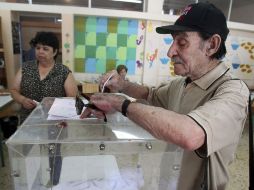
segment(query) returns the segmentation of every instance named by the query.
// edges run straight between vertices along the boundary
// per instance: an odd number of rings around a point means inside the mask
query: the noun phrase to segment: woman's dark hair
[[[221,40],[221,43],[219,48],[217,52],[210,57],[213,58],[220,59],[224,58],[227,52],[225,44],[225,42],[222,38]],[[203,40],[205,40],[209,39],[212,35],[213,34],[204,33],[206,32],[198,32],[200,36]]]
[[[128,70],[128,68],[124,65],[118,65],[117,68],[118,75],[121,71],[121,70],[125,69],[127,74]]]
[[[54,57],[55,60],[59,52],[59,41],[56,35],[52,32],[47,32],[41,31],[43,32],[37,32],[36,36],[30,41],[30,44],[34,47],[38,44],[46,45],[52,47],[54,52],[57,50],[57,52],[55,56]]]

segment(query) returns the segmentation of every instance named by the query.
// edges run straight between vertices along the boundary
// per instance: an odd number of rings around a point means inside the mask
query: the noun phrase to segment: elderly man
[[[173,25],[158,27],[156,31],[162,34],[171,34],[173,38],[173,42],[168,51],[168,55],[174,63],[174,72],[182,77],[173,80],[166,84],[153,88],[142,86],[123,80],[117,74],[115,70],[108,73],[102,78],[101,83],[103,85],[107,78],[115,72],[111,80],[107,82],[106,86],[113,91],[118,90],[137,99],[137,101],[133,102],[123,97],[112,94],[97,94],[91,97],[91,101],[99,108],[107,113],[118,111],[148,131],[157,138],[176,144],[184,148],[184,152],[178,184],[178,190],[196,190],[201,189],[220,190],[224,190],[228,181],[228,174],[227,167],[233,160],[237,145],[241,135],[247,115],[248,99],[249,91],[245,83],[231,76],[229,69],[221,60],[226,53],[225,41],[229,32],[227,26],[226,19],[222,12],[213,5],[209,3],[198,3],[187,6],[180,17],[176,21]],[[92,113],[99,118],[104,118],[103,113],[95,110],[87,109],[82,113],[81,117],[87,117]],[[149,105],[140,103],[139,99],[144,99],[148,101]]]

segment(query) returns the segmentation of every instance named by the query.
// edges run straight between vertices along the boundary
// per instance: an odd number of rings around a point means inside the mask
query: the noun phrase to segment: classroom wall
[[[73,14],[62,14],[62,21],[63,19],[62,26],[62,56],[63,64],[64,64],[69,67],[73,72],[74,69],[74,65],[73,60],[74,54],[73,56],[74,51],[74,47],[73,40],[74,42],[73,18]]]
[[[169,46],[163,42],[170,40],[170,37],[165,37],[154,33],[151,29],[157,26],[174,22],[177,17],[168,15],[162,15],[156,11],[153,12],[152,10],[148,13],[100,9],[96,9],[77,7],[56,6],[38,5],[30,5],[10,3],[0,3],[0,14],[2,18],[3,26],[6,29],[3,31],[6,47],[6,62],[8,66],[8,84],[10,84],[16,71],[16,67],[20,64],[15,61],[12,53],[11,28],[10,22],[12,21],[11,15],[15,12],[24,11],[29,11],[45,13],[56,13],[62,15],[62,53],[63,63],[68,66],[72,70],[74,71],[74,55],[75,51],[74,42],[74,22],[73,20],[75,15],[88,16],[94,16],[111,17],[132,19],[145,20],[146,22],[146,36],[144,40],[144,63],[142,72],[137,75],[131,75],[127,77],[132,81],[135,81],[150,85],[157,85],[161,82],[169,80],[173,77],[173,73],[171,73],[172,68],[169,61],[162,55],[166,53]],[[229,22],[228,25],[231,31],[230,34],[243,38],[248,41],[252,41],[254,37],[254,26],[246,24]],[[77,80],[86,81],[96,81],[100,74],[90,73],[74,73]],[[159,51],[158,57],[151,64],[151,59],[155,53],[155,48],[152,47],[165,47],[163,51]],[[251,87],[254,80],[250,78],[247,80]],[[168,61],[167,65],[160,62],[164,62]],[[254,75],[252,72],[247,75]]]
[[[76,34],[74,38],[74,72],[79,74],[81,80],[95,81],[98,76],[117,66],[121,62],[129,68],[128,77],[134,82],[155,86],[163,82],[169,81],[177,77],[174,73],[173,65],[167,56],[167,52],[173,40],[170,34],[162,35],[155,32],[156,27],[171,24],[170,22],[166,22],[153,20],[125,19],[121,18],[117,19],[111,17],[75,16],[74,32]],[[254,77],[253,73],[254,65],[254,40],[252,32],[237,30],[232,30],[230,33],[226,42],[227,52],[226,57],[222,60],[231,68],[231,72],[238,78],[243,79],[252,89],[254,85]],[[98,38],[103,34],[107,37],[107,41],[106,46],[103,42],[98,42]],[[115,55],[108,55],[107,49],[114,48]],[[128,56],[128,51],[135,48],[135,52]],[[127,36],[126,41],[122,41],[122,36]],[[92,73],[96,76],[88,76],[87,73]],[[126,34],[131,31],[136,31],[133,33]],[[133,63],[133,56],[135,53],[135,59]],[[133,42],[132,37],[134,37],[136,42]],[[119,40],[123,45],[118,44]],[[85,78],[82,79],[82,72]],[[121,57],[118,56],[122,53]]]

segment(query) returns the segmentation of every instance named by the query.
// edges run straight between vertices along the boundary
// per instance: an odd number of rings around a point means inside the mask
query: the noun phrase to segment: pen
[[[114,75],[116,73],[112,73],[108,78],[103,85],[102,90],[102,94],[104,92],[105,88],[105,86],[108,82]]]
[[[92,103],[84,104],[80,97],[78,96],[76,96],[76,101],[75,105],[77,114],[80,115],[82,113],[83,107],[91,108],[92,109],[101,111],[103,110],[101,110],[93,104]],[[107,122],[107,118],[105,113],[103,111],[104,118],[104,122]],[[90,99],[88,96],[87,98],[88,102]]]

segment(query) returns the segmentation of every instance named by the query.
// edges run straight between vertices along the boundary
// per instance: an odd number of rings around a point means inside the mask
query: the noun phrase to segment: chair
[[[1,142],[0,145],[0,152],[1,164],[3,168],[5,166],[4,159],[3,148],[2,144],[3,146],[3,142],[2,135],[0,135],[1,136],[0,141]]]
[[[17,127],[19,123],[19,119],[18,116],[8,116],[0,118],[1,133],[0,136],[0,152],[1,164],[3,168],[5,166],[4,157],[4,153],[3,146],[8,138],[17,130]]]

